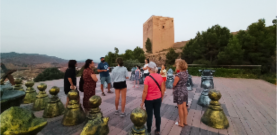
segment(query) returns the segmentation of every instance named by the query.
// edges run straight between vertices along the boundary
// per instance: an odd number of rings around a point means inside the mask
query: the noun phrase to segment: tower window
[[[164,29],[164,26],[163,27]]]

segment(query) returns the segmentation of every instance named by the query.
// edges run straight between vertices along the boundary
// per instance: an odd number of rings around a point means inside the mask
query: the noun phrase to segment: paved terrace
[[[202,123],[200,119],[205,109],[196,104],[202,90],[200,87],[200,77],[194,76],[192,78],[195,85],[193,91],[189,91],[189,99],[188,126],[181,128],[175,125],[175,123],[178,119],[178,111],[173,102],[172,89],[167,89],[164,100],[161,107],[161,114],[162,118],[161,129],[161,134],[166,135],[224,135],[271,135],[276,134],[276,86],[262,80],[248,79],[214,77],[215,89],[220,91],[222,95],[220,102],[229,121],[230,125],[228,129],[220,130],[209,127]],[[121,118],[113,114],[115,110],[114,102],[115,94],[108,94],[102,98],[101,109],[105,117],[110,117],[109,123],[110,135],[126,135],[133,125],[130,119],[130,114],[132,110],[140,105],[141,101],[141,97],[143,89],[143,84],[138,88],[132,88],[132,81],[127,81],[128,88],[127,91],[127,96],[126,109],[127,117]],[[63,116],[60,116],[48,119],[48,124],[38,135],[79,135],[84,127],[85,123],[70,127],[66,127],[61,124]],[[66,100],[66,96],[63,91],[63,79],[58,80],[48,81],[43,82],[48,85],[47,92],[52,86],[56,86],[60,87],[60,91],[59,96],[65,105]],[[96,95],[101,95],[100,84],[98,81],[97,86]],[[33,112],[38,117],[42,117],[43,111]],[[21,107],[30,108],[31,104],[27,105],[23,105]],[[83,93],[81,93],[81,102],[83,97]],[[155,130],[154,121],[153,122],[153,130]],[[34,87],[38,86],[37,82]]]

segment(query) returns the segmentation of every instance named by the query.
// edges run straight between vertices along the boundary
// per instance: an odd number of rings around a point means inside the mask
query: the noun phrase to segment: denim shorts
[[[101,84],[105,84],[103,83],[107,82],[107,84],[111,83],[111,79],[110,76],[106,77],[102,77],[100,78],[101,82]]]

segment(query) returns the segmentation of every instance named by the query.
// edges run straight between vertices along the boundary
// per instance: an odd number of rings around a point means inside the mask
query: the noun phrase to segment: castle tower
[[[145,43],[147,39],[148,38],[149,38],[152,44],[152,53],[155,53],[164,49],[167,49],[173,46],[174,42],[174,25],[173,18],[158,16],[154,16],[153,14],[143,25],[143,49],[145,53],[146,51]]]

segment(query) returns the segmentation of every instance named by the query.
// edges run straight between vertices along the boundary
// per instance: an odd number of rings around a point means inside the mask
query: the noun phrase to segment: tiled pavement
[[[161,132],[162,135],[201,135],[220,135],[224,134],[235,135],[267,135],[276,133],[276,86],[261,80],[248,79],[230,78],[224,78],[214,77],[215,89],[220,91],[222,95],[220,102],[225,113],[229,121],[230,126],[228,129],[220,130],[209,127],[202,123],[200,119],[206,108],[197,105],[197,101],[200,95],[202,90],[199,86],[200,81],[200,77],[193,76],[192,78],[195,85],[193,91],[189,91],[189,109],[187,123],[188,121],[188,126],[181,128],[173,124],[178,120],[178,111],[173,102],[172,89],[167,89],[166,94],[161,107],[161,117],[162,115]],[[126,135],[133,125],[130,119],[130,112],[135,108],[139,106],[141,102],[141,97],[143,89],[143,84],[138,88],[132,88],[132,81],[127,81],[128,88],[127,91],[127,96],[126,109],[127,117],[121,118],[113,114],[115,109],[114,102],[115,93],[104,96],[101,96],[100,83],[97,83],[97,88],[96,95],[100,95],[102,99],[101,109],[105,117],[110,117],[109,123],[110,135]],[[79,135],[85,123],[70,127],[66,127],[61,124],[62,116],[48,119],[48,124],[38,135]],[[64,104],[66,101],[66,97],[63,91],[63,80],[44,81],[48,85],[47,92],[52,86],[56,86],[60,87],[60,91],[59,96]],[[33,112],[38,117],[42,117],[43,111]],[[26,105],[22,105],[22,107],[31,108],[31,104]],[[153,120],[152,129],[155,130],[155,123]],[[83,93],[81,93],[81,100],[82,102]],[[38,86],[37,82],[34,87]]]

